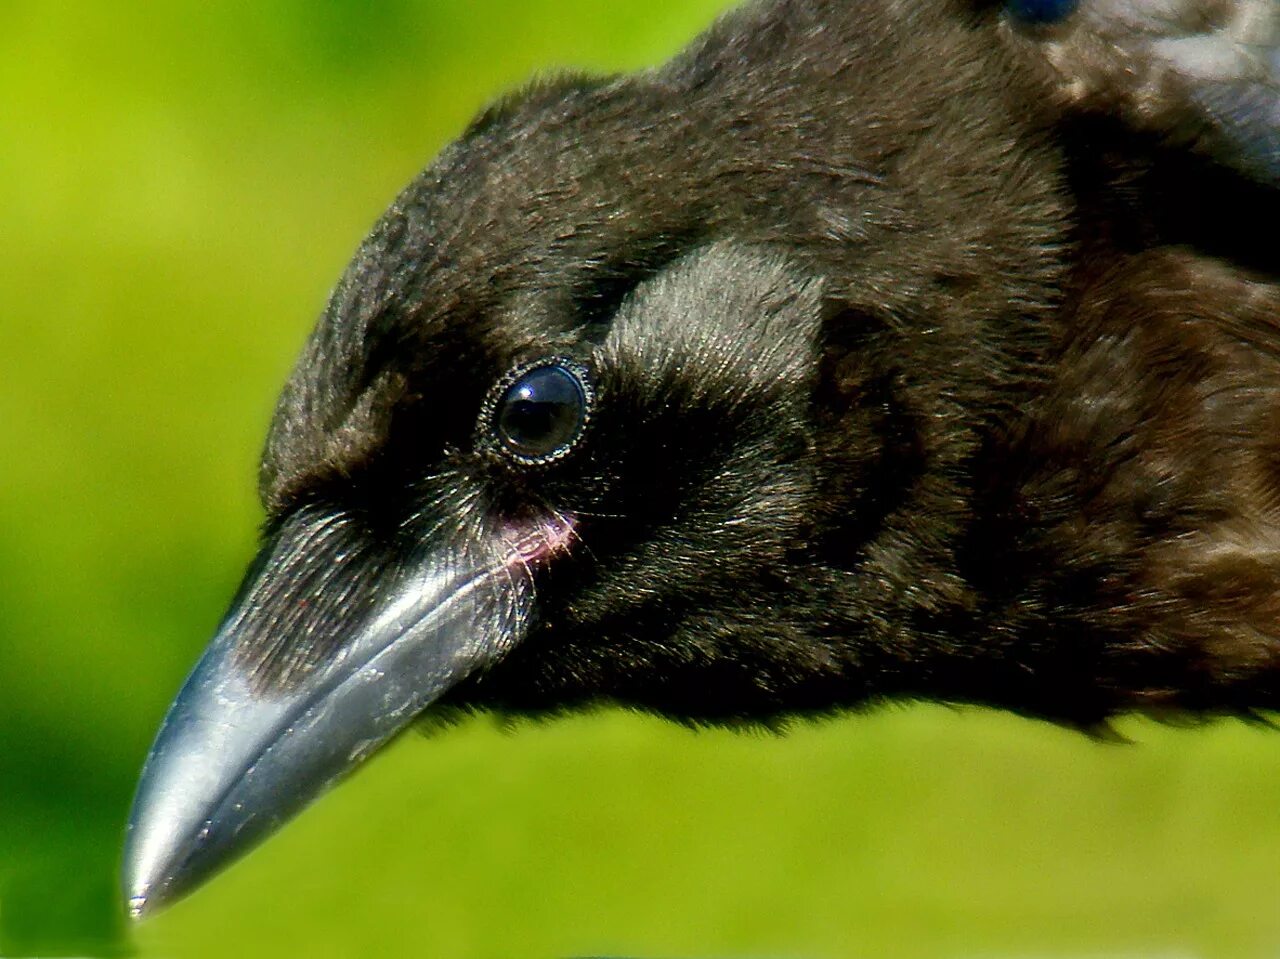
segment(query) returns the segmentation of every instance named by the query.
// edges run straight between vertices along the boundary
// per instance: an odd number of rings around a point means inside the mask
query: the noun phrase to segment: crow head
[[[520,291],[498,322],[441,317],[435,329],[413,328],[416,344],[390,349],[372,377],[336,387],[328,377],[350,367],[344,358],[306,355],[280,406],[264,466],[265,497],[275,518],[263,567],[250,576],[234,622],[233,668],[264,694],[290,689],[336,660],[366,631],[407,649],[411,632],[434,646],[413,687],[415,710],[443,695],[452,703],[547,711],[602,697],[651,705],[684,715],[748,716],[782,706],[806,670],[786,625],[789,592],[808,563],[798,555],[814,515],[819,471],[810,411],[822,306],[821,282],[793,271],[780,253],[718,242],[689,251],[628,291],[604,319],[584,323],[529,322],[539,305]],[[691,620],[730,623],[740,619],[771,622],[770,635],[741,645],[709,634]],[[433,623],[453,607],[466,608],[446,638]]]
[[[774,0],[730,16],[664,69],[633,77],[543,82],[489,110],[397,199],[355,256],[284,390],[266,447],[260,480],[267,518],[262,549],[218,634],[172,708],[147,764],[131,827],[125,879],[135,913],[176,897],[289,816],[425,710],[465,706],[544,714],[602,700],[633,705],[689,722],[742,722],[827,712],[885,695],[925,695],[1055,714],[1057,705],[1028,691],[1036,676],[1071,694],[1083,649],[1003,634],[982,600],[1004,542],[1016,564],[1007,477],[976,465],[1041,382],[1070,273],[1072,200],[1064,155],[1049,132],[1050,113],[980,16],[962,4]]]

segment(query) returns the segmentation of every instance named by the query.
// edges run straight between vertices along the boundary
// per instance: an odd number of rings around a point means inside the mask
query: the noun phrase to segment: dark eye
[[[521,463],[544,463],[557,459],[568,452],[579,437],[587,420],[589,393],[582,368],[567,361],[556,359],[524,371],[500,396],[494,412],[494,425],[500,444]]]

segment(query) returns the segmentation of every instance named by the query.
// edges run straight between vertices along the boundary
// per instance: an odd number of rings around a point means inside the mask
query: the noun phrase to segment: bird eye
[[[520,373],[504,390],[497,401],[492,422],[501,446],[520,463],[539,464],[553,461],[567,454],[581,435],[587,419],[590,393],[583,368],[567,360],[557,359],[543,362]]]

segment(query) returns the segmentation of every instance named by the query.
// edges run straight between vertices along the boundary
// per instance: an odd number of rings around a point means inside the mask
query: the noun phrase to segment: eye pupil
[[[557,363],[537,367],[526,372],[507,389],[498,403],[496,423],[499,439],[515,455],[525,460],[544,461],[567,452],[577,438],[585,421],[587,396],[585,388],[578,374],[564,365]]]

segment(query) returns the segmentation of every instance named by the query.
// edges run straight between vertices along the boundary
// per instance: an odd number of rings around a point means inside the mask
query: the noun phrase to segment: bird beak
[[[136,918],[176,899],[263,839],[411,722],[414,717],[456,683],[494,661],[521,638],[527,619],[528,580],[499,548],[429,548],[409,563],[377,559],[378,549],[349,516],[305,510],[285,522],[267,542],[220,629],[171,706],[145,764],[129,822],[124,857],[124,883],[130,911]]]

